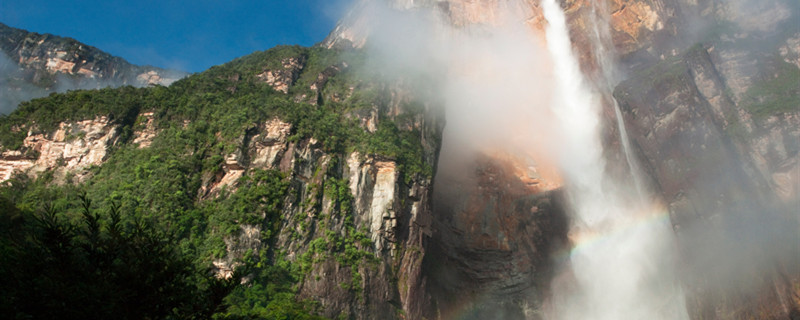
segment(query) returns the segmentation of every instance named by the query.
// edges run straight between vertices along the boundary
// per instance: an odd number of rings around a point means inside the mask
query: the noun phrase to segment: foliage
[[[0,278],[4,289],[1,293],[0,313],[18,318],[54,319],[105,318],[130,319],[176,319],[207,318],[221,305],[221,299],[233,286],[235,279],[227,281],[215,279],[196,269],[186,257],[179,254],[170,235],[140,219],[132,223],[124,223],[121,218],[122,214],[116,206],[110,206],[100,213],[86,196],[80,196],[80,201],[62,210],[47,203],[35,213],[17,208],[6,198],[0,198],[2,220],[0,240],[3,262],[0,266]],[[68,213],[79,214],[80,218],[73,223],[65,217]]]
[[[9,149],[20,149],[22,140],[29,131],[24,127],[29,126],[36,132],[51,132],[55,130],[59,122],[89,119],[102,115],[108,116],[111,120],[121,124],[137,114],[142,103],[150,99],[151,90],[127,86],[115,89],[108,88],[97,90],[72,91],[62,94],[52,94],[48,97],[36,99],[22,103],[15,111],[8,115],[0,117],[0,144]]]
[[[301,274],[309,274],[314,264],[323,262],[333,257],[339,265],[350,269],[351,279],[350,283],[341,283],[342,288],[358,292],[362,291],[360,268],[366,265],[370,265],[378,262],[377,258],[370,250],[373,246],[372,240],[367,236],[365,230],[356,230],[353,219],[352,204],[354,200],[349,190],[347,181],[329,177],[325,182],[325,194],[333,203],[331,216],[325,217],[320,226],[324,230],[324,235],[310,241],[307,251],[298,258]],[[344,233],[338,233],[326,228],[334,217],[344,221]]]
[[[772,63],[776,65],[773,72],[769,72],[761,77],[764,79],[755,83],[749,88],[742,98],[741,104],[752,114],[758,119],[762,119],[775,114],[792,111],[797,111],[800,107],[800,69],[793,65],[784,61],[779,58],[775,58]]]
[[[387,121],[380,121],[377,132],[369,137],[365,153],[382,155],[396,160],[400,165],[400,170],[404,175],[404,180],[408,185],[415,174],[420,174],[424,177],[432,178],[432,168],[423,160],[423,150],[419,140],[420,133],[416,130],[412,131],[400,131],[393,122]]]
[[[214,319],[284,319],[315,320],[324,318],[313,315],[317,311],[315,303],[311,301],[295,301],[295,289],[291,284],[295,283],[300,280],[296,266],[279,257],[275,263],[260,263],[267,258],[262,257],[251,261],[252,273],[255,275],[252,282],[236,288],[225,299],[225,304],[230,307],[223,313],[216,314]]]
[[[372,243],[365,230],[357,230],[353,221],[353,200],[346,181],[324,172],[323,184],[311,187],[335,202],[333,214],[317,221],[321,226],[336,219],[346,226],[341,233],[321,228],[305,254],[289,262],[273,246],[282,222],[281,212],[285,200],[299,198],[300,193],[290,175],[272,170],[249,169],[231,188],[208,200],[203,192],[224,173],[224,157],[234,154],[247,161],[247,151],[243,144],[256,127],[276,117],[293,125],[289,140],[299,142],[316,139],[332,159],[343,159],[352,151],[396,161],[406,184],[419,175],[430,177],[433,169],[425,162],[420,133],[406,124],[422,111],[410,107],[407,115],[390,118],[385,113],[389,99],[385,85],[375,78],[349,71],[364,61],[363,52],[284,46],[256,53],[178,81],[170,86],[72,91],[26,102],[9,115],[0,117],[0,147],[26,151],[21,141],[30,133],[51,134],[61,123],[106,116],[118,130],[102,166],[88,168],[82,185],[56,185],[53,172],[44,172],[36,180],[18,175],[0,187],[2,271],[2,313],[35,318],[119,318],[121,313],[131,318],[318,319],[316,303],[296,298],[297,282],[302,281],[313,264],[329,257],[351,270],[352,282],[343,284],[348,290],[361,291],[361,270],[376,261]],[[243,269],[229,282],[209,276],[212,261],[228,254],[225,240],[237,234],[243,224],[261,227],[261,249],[242,258]],[[288,95],[275,90],[257,77],[265,71],[280,68],[287,57],[306,62]],[[145,122],[142,112],[152,112],[157,136],[146,149],[130,143]],[[310,85],[334,65],[339,73],[331,73],[323,94],[337,98],[309,102]],[[376,133],[363,129],[357,115],[376,111],[380,114]],[[84,139],[80,132],[70,133],[70,139]],[[247,283],[239,283],[237,277],[247,274]]]
[[[238,182],[238,190],[228,196],[223,196],[200,204],[199,209],[203,212],[202,216],[207,217],[207,224],[211,226],[209,241],[205,245],[211,247],[212,256],[220,258],[225,254],[224,247],[219,247],[222,237],[233,236],[242,224],[264,226],[266,229],[263,236],[264,240],[270,240],[279,227],[280,215],[283,199],[286,195],[288,184],[284,174],[273,170],[254,170],[251,174],[241,177]]]

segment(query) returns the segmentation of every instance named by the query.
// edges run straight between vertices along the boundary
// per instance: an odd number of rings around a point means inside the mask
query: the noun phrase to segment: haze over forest
[[[49,6],[36,18],[26,18],[34,4],[0,4],[0,66],[0,256],[0,312],[17,318],[220,319],[437,319],[441,320],[680,319],[800,319],[800,4],[792,0],[358,0],[343,2],[165,4],[148,13],[149,4],[78,4],[57,19]],[[28,24],[52,29],[23,30]]]

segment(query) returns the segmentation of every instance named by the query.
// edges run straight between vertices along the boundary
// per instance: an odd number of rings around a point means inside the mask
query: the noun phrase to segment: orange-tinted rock
[[[282,67],[274,70],[267,70],[257,75],[257,78],[271,86],[277,91],[288,93],[290,85],[293,85],[300,73],[305,63],[305,59],[301,57],[290,57],[282,60]]]
[[[566,243],[566,219],[558,196],[561,183],[557,176],[539,175],[521,158],[498,152],[488,156],[480,155],[470,164],[459,164],[457,169],[450,168],[451,163],[439,164],[442,169],[436,177],[434,199],[433,234],[424,264],[429,288],[437,304],[433,311],[446,319],[457,314],[475,314],[485,318],[493,318],[499,315],[513,319],[523,311],[512,301],[525,300],[537,303],[532,297],[548,290],[551,268],[551,254]]]
[[[46,134],[31,134],[23,140],[23,153],[6,151],[0,158],[1,181],[6,180],[16,173],[24,173],[35,176],[43,172],[58,169],[61,176],[67,172],[78,172],[90,166],[101,165],[106,155],[108,147],[116,136],[116,127],[110,124],[107,117],[99,117],[93,120],[85,120],[72,123],[61,122],[57,131]],[[22,153],[30,154],[34,152],[39,156],[20,157]]]

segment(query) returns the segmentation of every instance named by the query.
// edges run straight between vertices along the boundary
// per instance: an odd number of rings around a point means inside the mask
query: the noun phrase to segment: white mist
[[[572,220],[570,236],[574,246],[570,252],[559,279],[553,282],[550,317],[556,319],[585,319],[608,320],[641,319],[688,319],[683,295],[675,274],[675,251],[672,232],[665,209],[649,199],[636,172],[630,173],[634,181],[626,182],[607,174],[600,134],[600,122],[601,94],[593,90],[582,73],[572,49],[564,13],[555,0],[542,0],[545,19],[549,22],[546,29],[547,47],[553,64],[556,90],[551,105],[559,129],[556,153],[566,184]],[[622,143],[631,170],[638,170],[627,141]],[[620,124],[621,139],[626,140],[624,125]],[[630,197],[630,192],[637,193],[637,197]],[[621,121],[621,114],[617,111],[617,118]],[[633,188],[625,187],[632,182]]]
[[[440,157],[439,175],[448,170],[459,172],[462,168],[451,163],[469,162],[468,155],[477,151],[507,150],[534,155],[543,155],[548,164],[554,163],[564,179],[572,223],[569,236],[575,247],[564,255],[559,276],[553,282],[544,317],[554,320],[688,319],[683,294],[674,273],[676,257],[673,233],[665,209],[652,199],[638,175],[638,167],[628,145],[623,126],[619,123],[628,164],[632,172],[624,177],[611,176],[606,170],[600,114],[603,99],[607,99],[614,80],[606,48],[598,46],[598,61],[604,72],[601,83],[589,83],[581,70],[573,51],[564,14],[554,0],[541,0],[547,22],[545,42],[527,23],[530,3],[526,1],[501,1],[496,9],[494,23],[470,25],[457,28],[439,16],[423,10],[398,11],[378,5],[369,8],[370,28],[373,36],[367,45],[372,57],[391,73],[424,75],[437,81],[436,97],[445,102],[447,120]],[[595,29],[595,39],[606,37],[605,30]]]

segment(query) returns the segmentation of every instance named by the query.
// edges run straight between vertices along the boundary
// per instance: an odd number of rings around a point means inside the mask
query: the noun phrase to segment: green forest
[[[426,163],[419,131],[409,124],[423,112],[419,103],[405,103],[402,115],[388,116],[389,90],[379,75],[363,72],[363,52],[284,46],[246,56],[178,81],[170,86],[72,91],[22,103],[16,111],[0,118],[0,146],[7,150],[25,150],[22,143],[28,133],[52,133],[60,123],[106,116],[120,129],[102,165],[89,168],[89,180],[74,184],[72,175],[59,183],[50,170],[34,178],[19,174],[0,186],[0,287],[0,313],[15,319],[75,319],[98,318],[141,319],[318,319],[319,302],[297,297],[297,287],[314,263],[330,257],[353,270],[353,281],[342,286],[355,292],[361,289],[358,270],[374,262],[371,240],[352,223],[352,196],[340,172],[346,156],[353,151],[397,161],[403,181],[432,176],[432,167]],[[224,191],[216,198],[201,200],[198,194],[205,176],[220,174],[225,156],[242,148],[242,138],[249,128],[275,118],[292,124],[290,142],[315,138],[332,161],[324,175],[324,185],[313,185],[311,192],[336,200],[332,217],[315,217],[322,228],[306,253],[291,262],[280,248],[271,247],[284,221],[280,215],[286,199],[294,202],[307,192],[292,183],[291,173],[253,168],[240,178],[235,192]],[[220,279],[213,274],[211,261],[226,256],[225,238],[239,232],[241,223],[261,227],[261,250],[247,253],[230,279]],[[281,67],[281,60],[293,57],[306,62],[287,95],[256,79],[263,70]],[[147,149],[132,143],[134,131],[143,128],[142,112],[152,112],[158,134]],[[357,114],[377,107],[381,121],[373,134],[359,125]],[[330,77],[319,96],[309,87],[327,67],[350,66]],[[348,225],[344,234],[323,231],[327,219],[337,219]],[[320,206],[306,201],[303,206]]]

